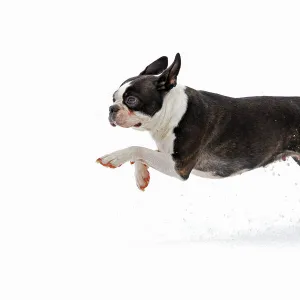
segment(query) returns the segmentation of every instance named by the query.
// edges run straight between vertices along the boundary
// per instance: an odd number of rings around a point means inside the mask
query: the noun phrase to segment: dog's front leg
[[[135,178],[137,187],[141,190],[144,191],[147,186],[148,186],[150,179],[150,174],[148,170],[148,166],[144,163],[141,161],[136,161],[135,164]]]
[[[159,152],[142,147],[137,147],[133,146],[122,150],[120,150],[104,156],[98,159],[97,162],[105,166],[113,168],[117,167],[129,161],[141,161],[147,165],[165,174],[179,179],[184,179],[177,172],[175,168],[175,163],[171,155],[163,152]]]

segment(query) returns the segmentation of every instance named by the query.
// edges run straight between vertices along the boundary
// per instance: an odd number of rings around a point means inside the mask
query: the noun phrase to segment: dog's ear
[[[163,56],[153,62],[144,69],[145,70],[141,72],[140,75],[157,75],[164,71],[168,66],[168,58],[165,56]]]
[[[177,53],[175,57],[174,61],[170,67],[163,72],[159,77],[157,83],[157,89],[160,90],[165,90],[167,91],[176,86],[177,82],[177,77],[180,70],[181,64],[181,58],[179,53]]]

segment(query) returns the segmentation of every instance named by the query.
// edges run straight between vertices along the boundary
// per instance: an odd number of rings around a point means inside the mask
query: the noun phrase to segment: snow
[[[126,2],[68,1],[36,2],[9,1],[0,3],[0,36],[2,41],[0,60],[0,141],[0,299],[260,299],[299,299],[300,235],[300,169],[292,158],[236,177],[220,180],[203,179],[193,176],[186,182],[167,177],[150,168],[151,182],[144,193],[135,186],[133,167],[129,163],[115,170],[107,169],[95,163],[97,157],[134,144],[156,149],[149,134],[128,129],[110,127],[107,117],[113,93],[124,80],[142,71],[149,62],[168,54],[170,62],[178,51],[182,57],[182,69],[177,81],[192,87],[233,96],[266,95],[299,95],[300,44],[298,38],[299,19],[296,5],[252,1],[248,3],[204,1],[179,3],[150,1],[145,6],[131,0]]]

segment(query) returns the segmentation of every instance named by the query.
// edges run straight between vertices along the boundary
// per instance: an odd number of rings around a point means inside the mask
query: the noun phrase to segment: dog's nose
[[[111,113],[115,113],[119,111],[120,109],[118,105],[113,105],[109,107],[109,112]]]

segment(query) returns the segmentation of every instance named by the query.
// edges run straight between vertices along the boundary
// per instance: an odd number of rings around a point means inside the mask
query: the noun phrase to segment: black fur
[[[177,53],[175,57],[174,61],[170,66],[170,67],[163,72],[158,79],[157,84],[157,89],[160,90],[168,91],[177,85],[177,77],[179,73],[181,65],[181,59],[179,53]]]
[[[139,76],[132,77],[123,82],[121,86],[126,83],[131,81],[131,85],[127,89],[123,96],[123,102],[126,106],[125,99],[129,96],[133,96],[139,98],[139,105],[130,109],[141,112],[147,115],[152,116],[161,109],[163,99],[166,93],[177,84],[177,76],[179,72],[181,64],[180,54],[177,54],[173,63],[168,68],[168,59],[165,55],[155,61],[149,65],[141,72]],[[152,75],[158,75],[159,73],[164,72],[158,77]]]
[[[125,101],[126,97],[131,96],[137,97],[139,99],[139,103],[136,107],[132,108],[132,110],[141,112],[147,115],[152,116],[161,109],[163,100],[163,93],[158,91],[156,87],[158,78],[154,76],[150,75],[145,75],[138,77],[132,81],[131,85],[127,89],[123,96],[123,103],[126,105]]]
[[[162,56],[162,57],[153,62],[145,68],[146,69],[139,74],[141,75],[157,75],[164,71],[167,68],[168,64],[168,59],[166,56]]]
[[[188,108],[182,120],[174,130],[176,136],[173,157],[176,162],[176,168],[184,178],[188,177],[193,168],[202,171],[211,172],[216,176],[226,177],[245,169],[249,170],[266,165],[276,160],[285,153],[296,152],[300,153],[300,97],[270,97],[264,96],[258,97],[233,98],[204,91],[197,91],[187,87],[185,92],[188,96]]]

